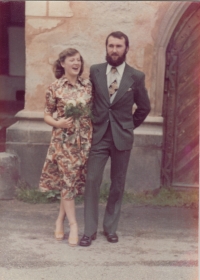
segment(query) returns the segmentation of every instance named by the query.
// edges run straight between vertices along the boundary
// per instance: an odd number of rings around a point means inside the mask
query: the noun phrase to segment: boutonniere
[[[127,91],[130,92],[128,91],[132,91],[132,88],[129,88]]]

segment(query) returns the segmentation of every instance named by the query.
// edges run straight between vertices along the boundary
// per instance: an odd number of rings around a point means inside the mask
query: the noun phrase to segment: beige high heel
[[[58,241],[62,241],[64,238],[64,232],[56,232],[55,230],[54,235],[56,240]]]
[[[68,244],[73,247],[78,245],[79,238],[78,237],[78,228],[77,223],[71,223],[70,225],[69,223],[70,229],[70,231],[68,240]],[[76,227],[77,229],[77,231],[75,235],[74,232],[72,233],[71,227]]]
[[[63,230],[61,229],[60,231],[56,231],[55,229],[54,235],[56,240],[58,241],[62,241],[64,239],[64,220],[63,223],[63,227],[62,225],[63,229]],[[56,222],[56,229],[57,227],[57,220]]]

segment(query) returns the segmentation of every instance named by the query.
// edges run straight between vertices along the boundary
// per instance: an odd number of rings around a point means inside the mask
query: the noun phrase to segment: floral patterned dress
[[[67,130],[67,134],[65,129],[53,127],[51,140],[47,155],[42,171],[39,185],[40,191],[60,190],[61,194],[64,199],[73,199],[76,195],[84,193],[85,180],[86,176],[86,163],[88,158],[91,145],[92,135],[92,128],[91,119],[86,116],[81,116],[78,120],[73,122],[73,127]],[[57,120],[65,116],[64,108],[68,100],[76,100],[80,98],[85,100],[87,105],[91,107],[92,97],[91,84],[89,80],[79,77],[75,85],[70,84],[66,77],[63,76],[51,84],[48,88],[46,95],[46,100],[45,113],[52,114],[57,111]]]

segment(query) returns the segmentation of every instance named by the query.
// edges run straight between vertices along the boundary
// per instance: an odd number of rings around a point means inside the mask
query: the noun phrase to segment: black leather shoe
[[[85,235],[84,234],[80,241],[79,245],[82,246],[90,246],[92,242],[92,240],[95,240],[97,235],[96,231],[92,236],[89,237]]]
[[[107,241],[113,243],[117,243],[118,241],[118,237],[116,233],[112,233],[114,234],[110,233],[104,232],[104,234],[107,238]]]

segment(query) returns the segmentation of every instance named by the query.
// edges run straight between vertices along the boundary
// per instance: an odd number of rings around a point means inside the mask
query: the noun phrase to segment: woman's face
[[[65,74],[69,75],[70,76],[78,76],[79,73],[81,68],[81,61],[80,54],[78,53],[74,54],[76,55],[66,57],[64,62],[61,63],[62,67],[64,68]]]

